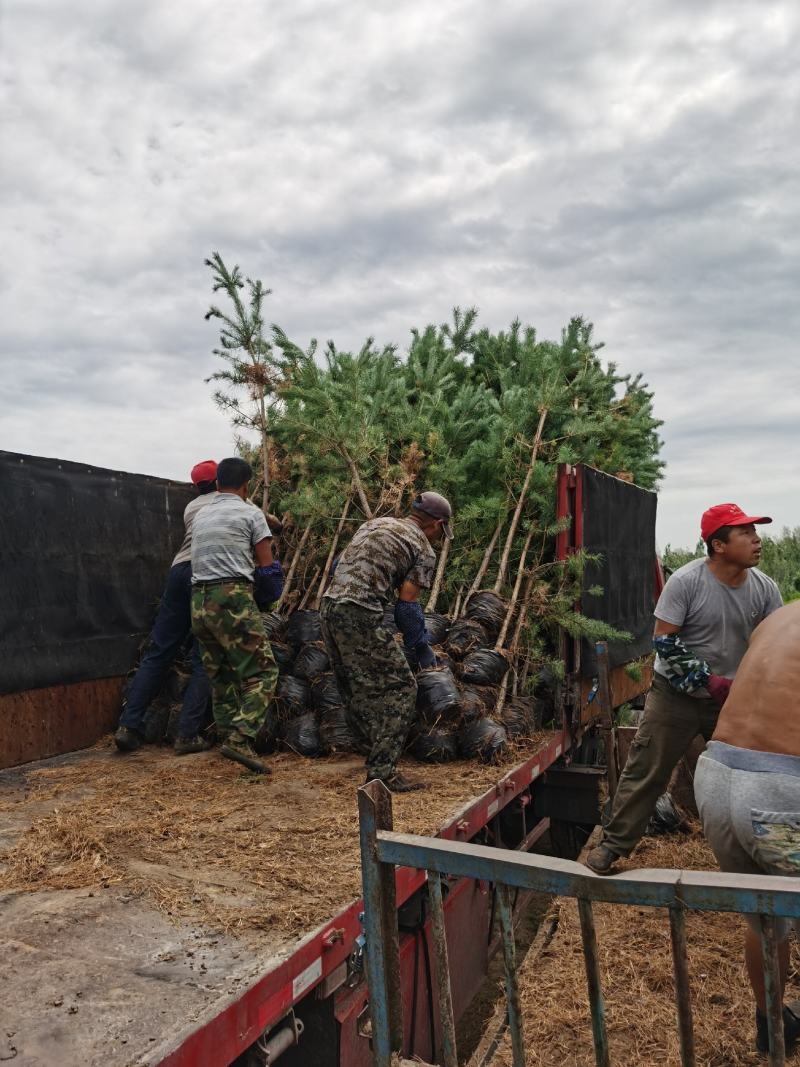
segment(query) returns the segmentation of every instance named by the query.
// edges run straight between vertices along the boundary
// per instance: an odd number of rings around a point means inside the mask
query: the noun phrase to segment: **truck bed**
[[[363,780],[363,762],[352,758],[304,760],[287,753],[268,758],[273,773],[265,778],[249,775],[214,752],[177,760],[168,749],[150,747],[122,757],[107,739],[91,749],[0,773],[0,939],[5,965],[0,974],[0,1060],[11,1057],[20,1065],[72,1064],[136,1065],[162,1062],[181,1040],[242,996],[289,960],[322,924],[333,922],[360,894],[356,789]],[[561,753],[549,733],[514,748],[499,767],[466,762],[435,766],[415,764],[410,772],[429,783],[428,790],[394,798],[395,827],[409,832],[432,833],[451,822],[469,802],[492,789],[512,768],[549,744],[551,757]]]

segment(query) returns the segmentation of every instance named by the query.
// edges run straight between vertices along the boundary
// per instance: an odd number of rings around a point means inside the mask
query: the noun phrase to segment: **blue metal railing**
[[[682,1065],[694,1067],[695,1058],[685,924],[685,910],[734,912],[760,915],[770,1048],[769,1067],[784,1067],[785,1053],[775,918],[800,919],[800,889],[793,878],[660,869],[630,871],[611,877],[599,877],[580,863],[497,848],[392,832],[391,795],[378,780],[359,789],[360,838],[365,911],[367,977],[369,985],[374,1067],[390,1067],[392,1051],[401,1051],[403,1032],[397,917],[395,902],[395,865],[427,871],[432,931],[435,947],[443,1067],[458,1067],[444,919],[442,880],[452,876],[492,882],[498,889],[498,913],[502,936],[508,1019],[514,1067],[525,1067],[526,1061],[516,968],[512,913],[508,887],[577,899],[584,953],[597,1067],[611,1067],[592,905],[593,901],[669,909],[677,1016]]]

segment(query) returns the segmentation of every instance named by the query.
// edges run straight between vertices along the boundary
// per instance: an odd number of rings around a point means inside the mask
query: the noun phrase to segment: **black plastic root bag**
[[[462,619],[453,624],[448,633],[445,643],[445,648],[448,653],[458,659],[474,650],[484,648],[489,644],[489,638],[486,630],[482,624],[474,620]]]
[[[533,698],[525,697],[515,697],[507,700],[503,708],[500,719],[508,734],[509,738],[528,737],[535,732],[535,711]]]
[[[286,617],[277,611],[262,612],[261,616],[267,636],[270,640],[282,637],[286,629],[287,623]]]
[[[457,734],[460,753],[465,758],[478,758],[485,763],[490,763],[497,759],[504,749],[507,742],[507,734],[505,727],[487,716],[461,726]]]
[[[289,618],[286,630],[286,638],[289,643],[297,648],[308,643],[317,642],[322,640],[320,616],[318,611],[310,610],[294,611]]]
[[[461,698],[460,709],[462,718],[466,723],[474,720],[485,717],[487,710],[492,710],[485,706],[481,695],[475,687],[464,687],[461,691]]]
[[[279,677],[275,695],[275,702],[279,717],[283,720],[294,717],[303,713],[309,709],[311,704],[311,695],[310,688],[306,681],[287,675]]]
[[[436,657],[437,665],[441,667],[448,667],[455,675],[456,661],[445,651],[441,645],[431,647]]]
[[[411,754],[420,761],[434,763],[445,763],[459,759],[459,749],[457,737],[455,732],[436,726],[427,730],[423,728],[414,735],[410,748]]]
[[[322,712],[332,709],[338,709],[344,706],[344,700],[332,671],[318,676],[311,685],[311,698],[313,706],[317,711]]]
[[[437,718],[452,716],[460,710],[461,696],[452,673],[447,667],[435,667],[419,672],[417,676],[417,708],[427,716]]]
[[[320,716],[320,735],[322,750],[327,753],[338,752],[350,752],[358,749],[357,741],[350,727],[345,709],[341,707],[330,707],[323,710]]]
[[[461,679],[465,685],[493,686],[500,683],[508,670],[509,666],[507,659],[500,653],[490,649],[480,649],[468,654],[463,661],[461,671]]]
[[[284,744],[299,755],[311,758],[321,755],[322,749],[318,717],[317,713],[313,711],[308,711],[288,721],[283,728],[282,737]]]
[[[654,811],[644,833],[649,836],[658,836],[676,831],[682,828],[684,820],[676,808],[670,793],[666,792],[658,797]]]
[[[430,645],[441,644],[446,639],[450,626],[450,622],[449,618],[441,614],[434,612],[425,612],[425,626],[430,636]]]
[[[492,591],[479,591],[471,596],[468,601],[464,612],[465,618],[480,622],[485,628],[493,640],[497,639],[506,616],[508,606],[504,600]]]
[[[278,669],[281,674],[287,674],[291,673],[294,656],[293,650],[287,645],[275,640],[271,640],[270,644]]]
[[[297,654],[294,661],[292,673],[297,677],[302,678],[310,682],[320,675],[328,671],[330,666],[328,656],[324,644],[320,642],[313,642],[303,646]]]
[[[495,710],[499,697],[499,688],[494,686],[487,686],[472,685],[463,687],[477,694],[481,700],[486,714],[492,716]]]

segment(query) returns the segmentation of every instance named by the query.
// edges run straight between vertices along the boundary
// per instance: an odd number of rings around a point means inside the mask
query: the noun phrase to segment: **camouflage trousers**
[[[416,714],[416,682],[403,653],[392,633],[381,625],[381,614],[347,601],[334,601],[325,599],[321,611],[322,629],[326,647],[341,692],[345,700],[350,726],[368,749],[366,764],[369,777],[388,778],[394,772]]]
[[[276,687],[278,671],[249,582],[233,581],[218,585],[194,586],[192,596],[192,630],[199,643],[203,665],[212,683],[213,697],[213,712],[219,735],[225,737],[234,729],[252,740],[264,722]]]

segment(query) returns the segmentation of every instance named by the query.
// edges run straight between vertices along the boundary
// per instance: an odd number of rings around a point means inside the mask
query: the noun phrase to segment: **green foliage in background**
[[[779,536],[772,536],[762,533],[762,557],[758,568],[774,579],[778,585],[785,603],[797,599],[800,594],[800,527],[792,529],[784,527]],[[671,573],[691,560],[707,555],[703,541],[698,541],[694,551],[686,549],[677,549],[667,544],[663,554],[663,563]]]

